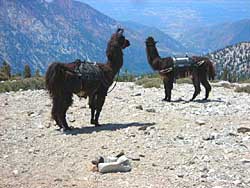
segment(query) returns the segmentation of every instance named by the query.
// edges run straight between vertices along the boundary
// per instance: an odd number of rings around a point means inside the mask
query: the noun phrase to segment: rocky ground
[[[115,89],[108,96],[100,120],[103,126],[96,128],[89,124],[90,111],[87,107],[87,101],[74,96],[74,103],[67,113],[67,118],[71,126],[78,128],[66,133],[58,131],[50,117],[51,102],[45,90],[12,92],[0,94],[0,188],[55,188],[68,187],[91,188],[108,187],[113,188],[140,187],[185,188],[183,187],[212,188],[250,187],[250,133],[241,133],[240,127],[250,128],[249,122],[250,118],[250,94],[234,92],[234,87],[229,88],[217,87],[221,84],[214,84],[209,101],[202,101],[204,90],[194,102],[186,102],[191,98],[193,91],[192,85],[184,84],[174,86],[172,103],[162,102],[164,90],[154,88],[146,89],[131,83],[119,83]],[[91,160],[99,155],[106,156],[117,155],[122,149],[132,162],[132,171],[127,173],[115,173],[101,174],[91,171]]]

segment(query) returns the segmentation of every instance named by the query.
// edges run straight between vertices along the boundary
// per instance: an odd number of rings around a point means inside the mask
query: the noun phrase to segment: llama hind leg
[[[211,86],[206,78],[205,78],[201,80],[202,85],[204,86],[206,94],[205,92],[205,98],[202,100],[207,100],[209,96],[209,94],[211,90]]]
[[[64,131],[68,130],[72,130],[71,129],[68,125],[67,121],[66,120],[66,113],[69,107],[72,103],[73,102],[72,98],[72,94],[67,94],[61,102],[62,108],[61,106],[60,115],[60,120],[62,124],[62,127]]]
[[[60,119],[59,116],[59,109],[57,109],[61,106],[59,106],[60,104],[58,99],[56,98],[53,99],[53,104],[51,113],[52,119],[54,119],[56,123],[59,127],[60,128],[62,128],[62,124],[59,119]]]
[[[198,76],[195,75],[195,77],[194,75],[192,79],[195,90],[192,98],[190,101],[193,101],[196,97],[201,91],[200,85],[200,81],[198,77]]]

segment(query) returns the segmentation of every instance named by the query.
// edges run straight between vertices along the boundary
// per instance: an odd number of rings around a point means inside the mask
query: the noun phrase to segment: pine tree
[[[1,71],[7,78],[8,79],[12,78],[11,77],[11,66],[5,61],[4,60],[2,67],[1,66]]]
[[[36,68],[35,77],[40,77],[40,71],[41,70],[37,69]]]
[[[229,73],[227,68],[228,67],[224,68],[221,79],[227,81],[228,79],[228,75]]]
[[[23,77],[26,78],[30,78],[31,76],[31,70],[29,65],[27,63],[24,68]]]

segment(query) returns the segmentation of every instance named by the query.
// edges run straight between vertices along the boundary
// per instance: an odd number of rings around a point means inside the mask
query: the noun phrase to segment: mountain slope
[[[188,51],[183,45],[162,31],[154,27],[151,27],[140,24],[130,21],[125,21],[127,22],[122,22],[123,24],[124,25],[131,30],[136,30],[139,35],[139,36],[145,40],[148,36],[153,36],[158,42],[157,46],[158,46],[160,52],[164,55],[171,55],[179,52],[183,53]]]
[[[244,41],[250,41],[250,19],[246,19],[240,21],[229,23],[220,24],[208,27],[199,28],[193,29],[185,33],[180,39],[182,43],[186,48],[191,49],[199,53],[208,53],[206,52],[217,50],[226,46],[235,44]]]
[[[250,42],[243,42],[235,45],[229,46],[220,50],[213,52],[208,55],[210,59],[214,62],[215,62],[216,68],[217,76],[221,77],[223,73],[223,72],[226,68],[227,70],[231,76],[235,75],[238,78],[249,78],[250,76]]]
[[[32,70],[39,69],[44,73],[49,63],[55,61],[70,62],[78,58],[83,59],[89,59],[93,61],[106,62],[105,51],[107,42],[111,34],[122,24],[106,16],[84,3],[72,0],[53,0],[51,3],[44,0],[35,0],[31,1],[27,0],[18,1],[10,0],[0,0],[0,64],[3,60],[7,60],[12,66],[13,72],[19,72],[23,70],[24,64],[30,64]],[[145,38],[138,32],[128,28],[125,32],[126,37],[131,41],[131,47],[125,50],[124,63],[124,68],[128,69],[133,72],[144,72],[150,70],[146,62],[145,48],[144,43]],[[169,53],[175,53],[182,52],[182,48],[177,49],[178,44],[173,43],[171,44],[164,44],[165,51]]]

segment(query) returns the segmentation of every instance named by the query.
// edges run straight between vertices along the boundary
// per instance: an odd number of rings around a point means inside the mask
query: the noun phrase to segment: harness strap
[[[106,93],[111,93],[113,91],[117,84],[120,71],[120,69],[117,75],[117,78],[114,85],[111,90]]]
[[[163,69],[158,72],[161,74],[165,74],[173,71],[173,67],[171,67],[169,68]]]

